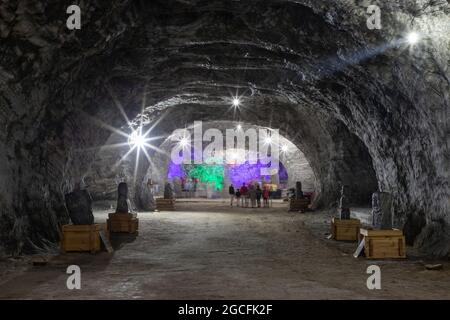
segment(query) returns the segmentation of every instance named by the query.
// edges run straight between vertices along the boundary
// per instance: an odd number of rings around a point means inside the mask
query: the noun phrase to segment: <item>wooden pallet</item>
[[[97,252],[101,250],[101,246],[100,231],[107,233],[106,224],[93,224],[91,225],[63,225],[62,229],[61,252],[89,252],[93,253]]]
[[[136,216],[136,214],[126,213],[110,213],[107,220],[107,224],[109,232],[116,233],[126,233],[135,234],[138,232],[139,220]]]
[[[310,203],[310,200],[306,198],[304,199],[290,199],[289,211],[299,211],[304,212],[307,210]]]
[[[333,218],[331,223],[331,227],[332,239],[340,241],[358,241],[360,232],[361,223],[359,219],[354,219],[342,220],[337,218]]]
[[[364,241],[364,252],[367,259],[399,259],[406,258],[405,238],[402,231],[397,229],[385,230],[373,230],[360,228],[359,242]]]
[[[160,211],[174,211],[175,209],[175,199],[169,199],[157,198],[156,201],[156,209]]]

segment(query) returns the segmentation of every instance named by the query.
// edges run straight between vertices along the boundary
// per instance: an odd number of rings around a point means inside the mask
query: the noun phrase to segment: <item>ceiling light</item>
[[[182,147],[185,147],[189,145],[189,141],[188,138],[184,137],[179,141],[179,145]]]
[[[420,39],[420,35],[416,32],[412,32],[408,34],[406,38],[407,42],[411,45],[413,45],[417,43]]]
[[[140,130],[135,130],[137,131],[133,131],[131,135],[129,137],[129,143],[132,147],[143,148],[146,142],[146,138],[140,133]]]

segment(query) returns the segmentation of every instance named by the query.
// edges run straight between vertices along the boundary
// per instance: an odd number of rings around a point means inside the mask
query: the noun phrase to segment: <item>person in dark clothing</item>
[[[238,208],[239,206],[241,196],[240,189],[237,189],[235,194],[237,203]]]
[[[245,183],[243,183],[242,187],[240,189],[241,194],[242,198],[242,207],[248,207],[249,201],[248,189]]]
[[[248,193],[252,209],[256,207],[256,189],[254,185],[252,184],[249,185]]]
[[[235,195],[235,190],[232,184],[229,187],[230,202],[230,206],[233,206],[233,202]]]
[[[263,193],[262,192],[263,198],[264,207],[269,207],[269,196],[270,194],[268,189],[267,186],[264,186]]]
[[[261,203],[262,191],[259,185],[257,185],[256,192],[257,207],[259,208],[261,207]]]

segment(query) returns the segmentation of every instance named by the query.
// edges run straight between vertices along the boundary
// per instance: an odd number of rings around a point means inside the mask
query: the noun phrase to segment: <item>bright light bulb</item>
[[[289,149],[287,145],[283,145],[281,149],[282,149],[282,152],[287,152]]]
[[[232,104],[233,102],[233,106],[235,107],[239,107],[240,103],[240,100],[238,98],[234,98]]]
[[[183,137],[180,141],[179,143],[181,147],[185,147],[188,146],[189,142],[188,139],[189,138]]]
[[[269,137],[266,137],[264,140],[265,143],[267,144],[271,144],[272,143],[272,139],[269,135]]]
[[[131,146],[141,148],[145,146],[146,140],[144,136],[140,134],[140,132],[136,130],[137,131],[133,131],[129,138],[129,143]]]
[[[416,44],[420,39],[420,38],[419,34],[415,32],[412,32],[408,34],[406,40],[407,38],[408,43],[412,45]]]
[[[236,127],[237,130],[241,130],[242,129],[242,125],[238,124]]]

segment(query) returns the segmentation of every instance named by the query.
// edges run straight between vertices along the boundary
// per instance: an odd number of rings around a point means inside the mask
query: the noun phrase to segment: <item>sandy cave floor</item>
[[[226,201],[205,202],[179,202],[176,212],[139,213],[140,231],[137,237],[126,235],[114,236],[112,243],[116,250],[113,254],[102,252],[95,255],[76,253],[53,256],[46,266],[32,266],[30,257],[0,259],[0,299],[450,299],[450,261],[437,261],[445,266],[442,271],[427,271],[423,265],[426,261],[412,257],[403,261],[370,261],[363,258],[355,259],[351,255],[356,247],[355,243],[338,242],[326,239],[331,212],[322,211],[303,214],[287,212],[286,204],[276,202],[273,208],[267,209],[230,208]],[[82,290],[68,290],[66,286],[66,267],[73,264],[79,265],[82,273]],[[381,267],[382,290],[368,290],[366,268],[373,263]],[[105,222],[108,210],[99,210],[95,213],[97,222]]]

